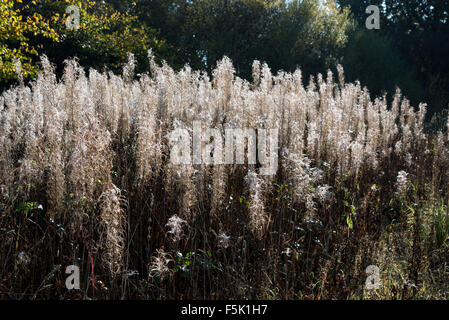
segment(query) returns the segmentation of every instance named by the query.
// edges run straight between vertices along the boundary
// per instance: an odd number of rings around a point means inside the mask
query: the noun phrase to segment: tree
[[[347,37],[350,31],[353,27],[353,23],[349,17],[349,9],[341,9],[336,6],[334,1],[301,0],[294,0],[287,3],[275,21],[275,27],[270,36],[266,44],[267,60],[273,68],[291,71],[300,66],[305,74],[313,74],[317,72],[324,72],[325,70],[336,66],[340,60],[342,50],[347,41]]]
[[[366,8],[371,5],[375,5],[377,6],[382,10],[383,7],[382,4],[385,0],[338,0],[338,4],[342,7],[349,7],[353,15],[357,22],[361,25],[365,25],[365,22],[367,17]],[[385,15],[381,16],[384,17]]]
[[[55,28],[61,36],[57,43],[46,43],[44,52],[49,56],[50,60],[61,66],[68,57],[77,57],[81,65],[87,68],[93,68],[100,69],[105,68],[119,72],[128,58],[128,53],[134,53],[138,62],[138,72],[148,69],[147,50],[152,49],[159,56],[168,57],[168,47],[165,42],[159,39],[156,31],[140,23],[137,16],[133,15],[129,7],[123,5],[123,12],[117,11],[109,4],[90,1],[50,1],[46,1],[43,10],[52,14],[56,14],[62,22],[58,24]],[[80,29],[72,30],[68,29],[65,24],[66,16],[65,12],[68,5],[74,5],[80,8]]]
[[[135,0],[135,4],[131,10],[132,14],[138,17],[139,23],[158,32],[160,38],[166,42],[170,49],[169,59],[172,66],[176,69],[183,67],[185,63],[190,63],[193,67],[196,60],[189,51],[188,41],[191,39],[184,29],[187,17],[187,9],[194,4],[192,1],[180,0]],[[107,0],[111,2],[116,0]]]
[[[59,36],[51,26],[49,19],[44,19],[39,12],[25,13],[32,8],[36,8],[37,4],[36,1],[29,1],[25,3],[21,0],[6,0],[0,2],[0,89],[1,89],[16,78],[16,72],[21,72],[25,78],[35,75],[37,71],[35,60],[38,54],[38,50],[42,49],[42,45],[30,45],[30,39],[46,38],[51,42],[58,41]],[[19,65],[21,70],[15,70]]]
[[[431,104],[432,111],[438,111],[447,106],[449,102],[449,61],[448,57],[449,51],[449,0],[432,0],[420,1],[416,0],[404,2],[400,1],[386,0],[386,7],[391,16],[390,23],[390,27],[396,42],[398,48],[405,59],[416,66],[418,70],[420,80],[426,84],[427,99]]]
[[[363,10],[370,4],[376,4],[381,6],[382,12],[381,30],[375,30],[390,41],[394,50],[393,54],[398,54],[407,65],[406,70],[414,69],[417,79],[425,89],[419,99],[430,104],[430,113],[439,111],[449,104],[449,62],[447,58],[449,51],[449,0],[411,0],[407,1],[397,0],[378,0],[374,1],[364,0],[338,0],[340,6],[350,6],[352,12],[362,29],[364,25],[364,19]],[[375,33],[371,32],[373,39]]]
[[[195,65],[200,66],[210,71],[221,58],[225,55],[232,59],[239,75],[247,76],[251,74],[252,60],[259,58],[264,58],[264,42],[273,30],[274,20],[278,15],[280,6],[272,1],[250,0],[240,0],[236,1],[222,0],[206,0],[204,1],[196,1],[187,9],[187,18],[184,27],[186,38],[182,40],[188,50]]]
[[[344,51],[344,57],[342,62],[345,72],[346,79],[352,82],[356,80],[360,81],[362,85],[367,87],[373,96],[379,96],[388,92],[390,99],[394,94],[398,86],[412,102],[415,105],[419,104],[420,100],[424,94],[424,88],[417,79],[416,71],[403,59],[395,48],[392,40],[376,32],[360,28],[351,35],[349,42]]]
[[[1,1],[0,6],[0,87],[2,91],[16,79],[14,61],[20,62],[22,75],[25,79],[34,77],[38,69],[38,55],[46,54],[52,62],[56,64],[61,74],[65,59],[76,56],[79,60],[80,64],[87,69],[91,67],[99,69],[106,68],[113,71],[120,72],[123,65],[128,60],[128,53],[134,53],[139,63],[137,71],[148,70],[147,50],[151,49],[160,58],[170,58],[169,48],[164,41],[160,40],[156,31],[140,23],[137,17],[131,14],[129,7],[124,7],[123,12],[117,11],[108,4],[91,1],[59,0],[22,1]],[[79,28],[72,30],[67,28],[66,21],[67,17],[66,10],[69,5],[74,5],[78,7],[80,12],[80,21]]]
[[[345,43],[347,33],[351,25],[349,10],[338,9],[334,1],[306,0],[302,1],[246,0],[220,0],[174,1],[152,0],[143,20],[148,21],[152,17],[152,27],[160,30],[162,36],[172,45],[177,48],[177,52],[182,61],[187,62],[193,67],[209,70],[213,69],[217,61],[225,55],[231,58],[239,75],[247,78],[251,77],[251,66],[254,59],[265,61],[275,70],[293,70],[300,65],[309,73],[322,72],[337,63],[339,52]]]

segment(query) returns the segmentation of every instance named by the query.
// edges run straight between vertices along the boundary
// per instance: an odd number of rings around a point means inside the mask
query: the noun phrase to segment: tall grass
[[[371,100],[367,89],[357,83],[345,83],[343,70],[339,67],[336,84],[332,72],[309,79],[305,85],[300,72],[272,74],[268,66],[254,61],[252,83],[235,76],[232,63],[227,57],[219,62],[211,77],[187,67],[176,73],[167,65],[158,66],[149,52],[151,69],[148,74],[134,76],[134,60],[131,55],[122,76],[90,70],[88,75],[75,60],[67,61],[63,77],[59,81],[49,61],[42,57],[43,72],[28,86],[22,84],[5,92],[0,99],[0,296],[5,299],[91,298],[200,299],[260,298],[264,299],[385,298],[448,298],[447,209],[449,153],[447,134],[442,131],[429,133],[424,132],[425,104],[413,108],[398,90],[390,106],[384,96]],[[193,121],[201,121],[203,128],[262,128],[279,130],[279,166],[276,175],[264,176],[256,165],[176,165],[171,162],[168,134],[175,128],[192,129]],[[81,291],[65,289],[65,267],[73,264],[81,268]],[[380,270],[382,288],[375,291],[364,290],[367,265],[377,265]]]

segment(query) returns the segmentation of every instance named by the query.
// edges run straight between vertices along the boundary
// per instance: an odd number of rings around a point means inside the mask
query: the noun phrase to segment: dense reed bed
[[[62,79],[57,79],[51,63],[42,57],[43,71],[30,85],[21,84],[5,92],[0,99],[0,295],[2,299],[273,299],[448,298],[448,252],[449,218],[447,213],[449,162],[447,130],[427,134],[424,129],[426,106],[422,104],[415,108],[398,91],[389,105],[386,96],[371,100],[368,90],[357,83],[345,83],[343,70],[339,68],[335,83],[332,72],[305,81],[300,72],[272,74],[268,66],[254,61],[252,83],[235,77],[231,60],[223,58],[211,76],[187,67],[176,73],[167,65],[157,65],[150,51],[151,69],[148,74],[135,75],[132,55],[121,76],[91,70],[87,73],[73,60],[67,61]],[[227,128],[278,129],[278,167],[275,175],[261,175],[260,166],[250,164],[178,165],[170,161],[171,144],[168,136],[176,127],[192,131],[193,121],[200,121],[203,128],[215,128],[222,132]],[[81,290],[67,290],[65,268],[69,265],[80,266]],[[367,291],[365,270],[370,264],[379,267],[381,288]]]

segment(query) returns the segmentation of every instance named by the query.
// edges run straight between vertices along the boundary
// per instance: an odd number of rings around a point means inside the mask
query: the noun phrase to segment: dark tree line
[[[426,101],[429,105],[430,111],[435,112],[447,107],[449,102],[449,0],[339,0],[340,5],[350,7],[358,27],[347,47],[344,59],[350,64],[355,63],[355,69],[347,64],[346,69],[352,78],[358,77],[366,82],[369,87],[376,90],[388,89],[390,92],[396,84],[415,101]],[[371,4],[378,5],[381,9],[381,30],[364,30],[366,16],[365,9]],[[366,68],[360,65],[360,61],[365,61]],[[362,54],[369,58],[362,60]],[[357,52],[357,48],[362,51]],[[378,68],[373,66],[377,64]]]

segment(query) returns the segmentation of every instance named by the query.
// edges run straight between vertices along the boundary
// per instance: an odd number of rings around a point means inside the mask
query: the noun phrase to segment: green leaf
[[[352,231],[353,228],[353,222],[350,216],[347,216],[346,222],[348,226]]]

